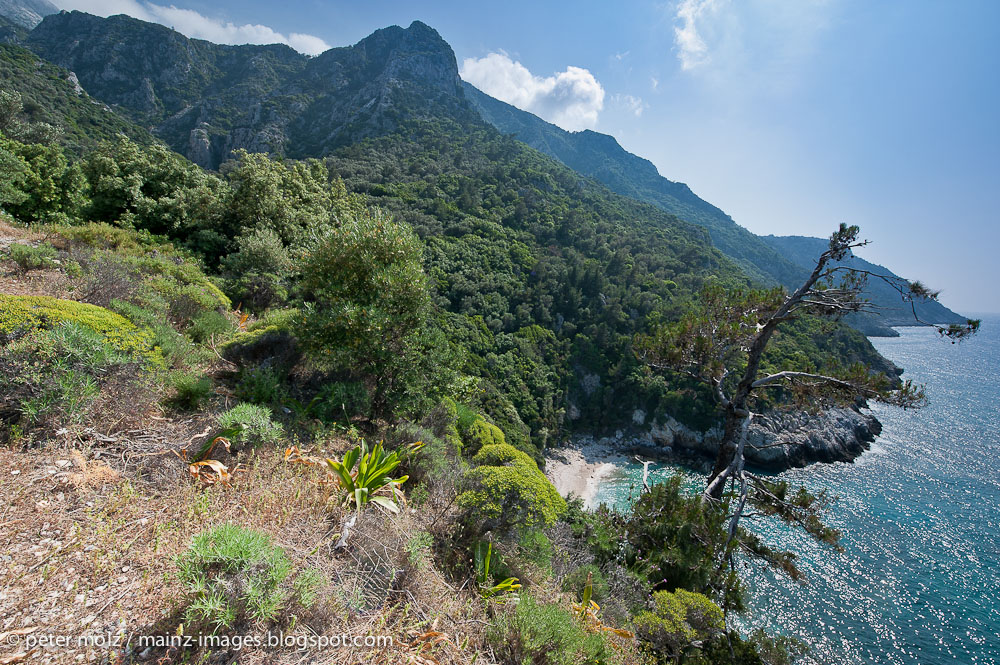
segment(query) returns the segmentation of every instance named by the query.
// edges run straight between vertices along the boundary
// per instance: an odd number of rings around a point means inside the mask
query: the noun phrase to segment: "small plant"
[[[572,592],[576,595],[577,599],[581,599],[580,591],[585,588],[589,581],[593,600],[602,603],[608,594],[608,585],[600,569],[595,564],[589,564],[577,568],[563,578],[561,587],[564,592]]]
[[[512,612],[500,617],[488,630],[487,635],[499,662],[524,663],[543,663],[547,665],[576,665],[580,663],[591,665],[605,665],[619,661],[603,633],[587,632],[569,611],[556,604],[544,605],[525,594]]]
[[[314,605],[318,596],[320,590],[326,582],[325,576],[318,570],[311,568],[307,568],[297,575],[292,585],[294,598],[298,604],[304,608],[309,609]]]
[[[182,410],[192,411],[198,409],[204,401],[208,398],[212,391],[212,383],[209,377],[195,373],[179,371],[172,374],[171,381],[174,393],[167,401],[169,405]]]
[[[36,247],[23,244],[14,244],[9,247],[9,257],[17,266],[20,271],[24,273],[34,270],[45,268],[50,268],[56,265],[53,260],[56,256],[56,252],[55,248],[48,244],[44,243]]]
[[[284,429],[282,425],[273,421],[271,410],[262,406],[246,403],[240,403],[218,416],[218,421],[222,431],[219,435],[226,438],[236,447],[255,446],[262,444],[276,444],[284,434]]]
[[[600,607],[593,599],[593,587],[592,574],[588,573],[587,579],[581,597],[581,603],[572,603],[572,610],[587,632],[609,632],[628,639],[634,638],[633,633],[604,625],[599,616]]]
[[[200,624],[215,633],[247,621],[270,621],[277,617],[284,603],[284,596],[281,586],[290,574],[292,566],[281,548],[273,544],[266,534],[234,525],[226,524],[198,534],[187,551],[176,560],[177,578],[188,594],[185,621],[192,624]]]
[[[386,454],[381,442],[370,450],[363,439],[359,445],[345,453],[343,460],[326,459],[326,463],[332,469],[343,492],[342,501],[344,505],[354,504],[359,512],[367,503],[372,502],[394,513],[399,512],[399,506],[392,498],[403,499],[403,494],[399,487],[407,480],[408,475],[394,480],[388,475],[401,463],[397,452]],[[378,492],[388,492],[390,496],[377,495]]]
[[[407,552],[409,563],[418,570],[425,570],[429,565],[428,557],[433,544],[433,538],[430,533],[423,531],[417,531],[406,543],[405,548]]]
[[[487,599],[506,593],[516,592],[522,586],[515,577],[509,577],[496,584],[492,584],[491,571],[491,566],[493,562],[493,553],[492,542],[485,543],[485,551],[483,547],[484,543],[480,542],[476,548],[474,560],[476,565],[478,582],[481,594]]]

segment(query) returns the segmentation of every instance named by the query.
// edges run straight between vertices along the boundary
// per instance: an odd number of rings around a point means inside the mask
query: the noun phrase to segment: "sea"
[[[758,628],[803,639],[810,651],[798,662],[810,665],[940,665],[951,664],[1000,665],[1000,315],[984,315],[980,334],[960,344],[952,344],[927,327],[902,327],[898,338],[871,338],[872,343],[885,356],[906,370],[903,376],[925,385],[929,403],[924,409],[905,411],[882,405],[871,408],[885,428],[871,449],[854,462],[818,465],[777,475],[814,491],[825,490],[838,498],[826,514],[826,522],[842,532],[840,553],[777,521],[757,522],[750,526],[770,543],[794,551],[807,580],[802,584],[756,563],[740,570],[748,588],[749,611],[735,622],[744,632]],[[597,501],[624,508],[633,499],[643,471],[639,464],[622,468],[600,487]],[[699,487],[704,477],[679,467],[657,463],[652,470],[653,480],[682,472],[692,487]]]

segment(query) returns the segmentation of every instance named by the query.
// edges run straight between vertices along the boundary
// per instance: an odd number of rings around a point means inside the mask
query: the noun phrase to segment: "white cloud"
[[[678,4],[676,12],[676,19],[681,24],[674,27],[675,39],[675,44],[683,70],[693,69],[710,61],[710,52],[701,31],[703,27],[703,20],[706,16],[717,12],[720,4],[717,0],[684,0]]]
[[[771,90],[791,89],[801,77],[814,54],[824,49],[823,38],[843,7],[839,0],[796,0],[792,2],[777,0],[678,0],[671,8],[670,17],[674,24],[674,48],[682,70],[698,75],[723,87],[747,83],[747,87],[765,88]]]
[[[588,69],[570,66],[565,71],[546,77],[536,76],[520,63],[513,61],[505,52],[493,52],[482,58],[466,58],[460,71],[462,78],[486,93],[521,109],[535,114],[569,131],[576,131],[596,126],[599,114],[603,107],[605,92],[602,86]]]
[[[331,48],[323,39],[312,35],[295,33],[286,35],[260,24],[238,24],[207,17],[193,10],[179,8],[173,5],[163,6],[141,0],[55,0],[60,9],[75,9],[102,16],[125,14],[141,20],[159,23],[173,28],[187,36],[223,44],[263,44],[282,43],[308,55],[316,55]]]
[[[655,76],[651,76],[650,79],[650,83],[652,90],[656,91],[657,90],[659,85],[659,81]]]
[[[641,116],[643,112],[649,106],[641,98],[627,94],[616,94],[611,98],[615,104],[626,109],[637,117]]]

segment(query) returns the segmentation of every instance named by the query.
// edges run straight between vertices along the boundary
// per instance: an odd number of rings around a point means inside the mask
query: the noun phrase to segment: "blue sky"
[[[840,221],[857,224],[873,243],[859,254],[942,290],[942,302],[962,312],[1000,312],[994,275],[1000,249],[1000,2],[991,0],[676,0],[668,2],[503,2],[289,2],[176,0],[172,5],[133,0],[57,0],[55,4],[107,15],[120,12],[166,23],[190,35],[226,42],[283,41],[305,52],[354,43],[378,28],[419,19],[436,28],[454,49],[464,76],[489,92],[572,130],[588,127],[615,136],[625,148],[651,160],[665,177],[682,182],[756,233],[828,235]]]

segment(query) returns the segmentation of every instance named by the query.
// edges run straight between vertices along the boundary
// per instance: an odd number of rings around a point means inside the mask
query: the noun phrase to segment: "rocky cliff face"
[[[24,42],[37,54],[76,73],[84,90],[155,133],[172,148],[204,167],[215,168],[237,148],[297,157],[322,156],[338,146],[395,130],[402,119],[443,112],[473,114],[464,101],[454,53],[434,29],[415,21],[407,30],[396,26],[377,31],[354,46],[332,49],[312,59],[282,45],[225,46],[188,38],[168,28],[123,16],[101,18],[76,11],[47,16]]]
[[[829,409],[813,413],[798,411],[778,411],[756,416],[749,430],[746,457],[749,464],[761,470],[777,471],[806,466],[812,463],[851,462],[865,452],[883,429],[878,419],[856,406]],[[696,431],[669,417],[664,421],[652,422],[648,427],[629,434],[619,431],[614,436],[597,439],[597,443],[620,449],[636,448],[666,456],[677,454],[698,456],[712,461],[717,454],[722,433],[719,427],[703,432]],[[633,420],[637,425],[645,417],[638,411]]]

